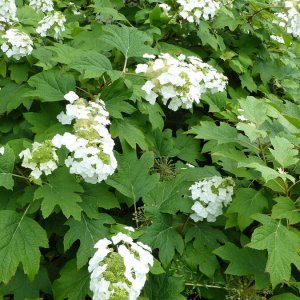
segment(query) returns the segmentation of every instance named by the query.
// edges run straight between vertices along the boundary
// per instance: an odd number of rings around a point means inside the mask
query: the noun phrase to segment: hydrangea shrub
[[[0,0],[0,297],[4,299],[106,300],[261,299],[300,299],[300,233],[300,178],[299,146],[300,142],[300,60],[300,1],[260,0],[178,0],[174,1],[110,0],[82,0],[71,2],[64,0]]]

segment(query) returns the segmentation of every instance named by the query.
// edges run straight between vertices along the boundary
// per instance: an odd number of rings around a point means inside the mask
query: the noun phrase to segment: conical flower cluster
[[[110,124],[108,111],[106,111],[104,102],[98,99],[89,102],[75,94],[73,91],[64,96],[71,103],[66,106],[66,111],[59,114],[57,118],[63,124],[73,124],[73,133],[66,132],[64,135],[57,134],[52,140],[53,145],[58,148],[65,146],[70,153],[64,164],[69,168],[71,173],[80,175],[87,183],[96,183],[106,179],[109,175],[113,174],[117,166],[117,162],[113,153],[114,142],[106,126]]]
[[[177,57],[174,57],[167,53],[163,53],[157,56],[147,54],[143,56],[150,59],[147,64],[139,64],[136,69],[136,73],[144,73],[148,79],[142,88],[146,93],[145,99],[152,104],[154,104],[160,95],[165,106],[168,102],[168,107],[172,110],[176,111],[181,107],[187,109],[192,108],[193,103],[200,103],[201,95],[207,92],[215,93],[224,90],[227,84],[227,78],[223,75],[217,72],[217,70],[208,64],[203,62],[200,58],[192,56],[187,57],[182,54]]]
[[[105,238],[98,241],[95,246],[97,250],[93,257],[90,259],[88,268],[91,275],[90,288],[93,292],[93,300],[135,300],[138,298],[145,283],[149,268],[153,265],[154,261],[150,248],[146,245],[140,242],[135,243],[131,237],[123,233],[118,233],[109,240]]]
[[[233,189],[235,184],[231,177],[223,178],[219,176],[215,176],[213,177],[204,179],[192,185],[189,190],[191,191],[191,197],[195,202],[191,209],[195,212],[190,216],[195,222],[200,221],[206,218],[208,222],[212,222],[216,221],[216,218],[223,213],[222,209],[228,205],[232,201]]]

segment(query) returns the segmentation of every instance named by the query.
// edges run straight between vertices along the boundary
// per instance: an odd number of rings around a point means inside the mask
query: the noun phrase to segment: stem
[[[190,216],[189,214],[186,220],[183,224],[181,228],[181,233],[182,235],[188,223]]]
[[[259,146],[261,157],[265,163],[267,163],[266,160],[263,147],[262,143],[261,136],[259,136],[258,139]]]
[[[126,73],[126,70],[128,58],[129,57],[125,56],[125,60],[123,68],[122,73]]]
[[[134,215],[135,215],[134,219],[136,223],[136,228],[140,227],[139,226],[139,223],[137,213],[136,201],[134,200],[133,204],[134,206]]]
[[[223,289],[227,290],[229,288],[225,287],[212,285],[200,284],[189,283],[185,283],[186,286],[201,287],[210,288]]]

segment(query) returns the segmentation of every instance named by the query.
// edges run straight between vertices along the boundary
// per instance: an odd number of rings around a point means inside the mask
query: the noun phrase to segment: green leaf
[[[151,140],[151,144],[153,144],[152,149],[153,150],[156,157],[174,157],[178,154],[179,150],[175,147],[173,135],[172,137],[172,130],[168,129],[164,130],[165,131],[156,130],[153,132],[150,138]]]
[[[144,229],[144,233],[142,237],[141,236],[141,241],[149,245],[152,249],[159,248],[159,258],[163,266],[167,266],[171,261],[175,254],[175,249],[181,256],[184,249],[184,243],[181,235],[177,231],[174,225],[174,219],[171,215],[158,213],[153,213],[152,209],[148,208],[146,212],[149,215],[152,222],[152,225]]]
[[[300,216],[299,209],[295,204],[290,198],[284,197],[279,197],[274,199],[277,203],[273,206],[272,211],[272,218],[277,219],[282,219],[284,218],[288,220],[290,225],[300,223]]]
[[[64,95],[70,91],[75,91],[75,80],[73,75],[65,72],[58,69],[53,69],[41,72],[33,76],[28,80],[28,84],[36,90],[27,93],[28,96],[37,97],[42,101],[46,102],[59,101],[64,99]]]
[[[154,130],[159,129],[161,132],[163,129],[164,125],[164,121],[163,117],[165,116],[163,111],[159,105],[160,104],[156,103],[153,105],[149,103],[143,102],[138,102],[138,107],[141,113],[144,114],[148,115],[149,119],[150,122],[153,129]]]
[[[68,218],[72,215],[76,220],[80,220],[82,208],[79,206],[78,202],[81,202],[81,197],[76,193],[84,191],[80,184],[77,183],[74,175],[69,174],[68,170],[65,168],[58,168],[55,172],[48,176],[48,183],[42,186],[37,189],[34,195],[34,199],[38,199],[42,198],[41,210],[44,218],[47,218],[53,211],[56,205],[60,207],[64,215]]]
[[[65,224],[70,227],[69,228],[64,237],[64,248],[66,252],[76,240],[80,240],[80,245],[76,255],[77,259],[77,268],[79,269],[83,267],[88,261],[95,251],[94,250],[94,246],[97,241],[105,237],[109,234],[109,229],[103,225],[106,224],[112,224],[115,222],[113,218],[106,214],[101,214],[97,220],[92,220],[83,215],[80,222],[73,219],[69,219]]]
[[[83,77],[83,78],[87,79],[92,78],[99,78],[104,72],[112,69],[111,63],[107,57],[101,54],[94,51],[82,51],[82,53],[78,55],[77,54],[68,65],[69,67],[74,69],[82,73]]]
[[[152,38],[144,32],[137,29],[138,28],[131,27],[112,25],[107,25],[103,27],[104,35],[100,39],[112,47],[117,49],[121,51],[124,55],[126,59],[132,57],[142,57],[146,53],[154,53],[154,49],[144,43],[152,43]]]
[[[8,283],[11,278],[15,273],[20,263],[22,263],[24,273],[32,280],[39,270],[40,264],[40,255],[39,247],[48,247],[48,241],[46,231],[35,221],[29,217],[25,216],[25,214],[20,214],[14,211],[2,210],[0,213],[0,282]]]
[[[189,263],[196,263],[199,267],[200,271],[204,274],[209,277],[213,277],[214,274],[219,265],[216,257],[213,251],[221,246],[220,245],[226,241],[226,237],[223,232],[217,229],[205,224],[198,224],[188,229],[185,236],[185,243],[192,241],[192,243],[194,250],[191,252],[198,255],[193,258],[189,256],[185,260]]]
[[[130,88],[125,84],[123,79],[118,79],[108,86],[103,89],[101,93],[101,99],[105,102],[106,108],[112,117],[122,119],[122,113],[132,114],[136,109],[133,105],[128,102],[133,92],[132,88]]]
[[[60,277],[54,281],[53,286],[53,291],[54,299],[59,300],[66,300],[64,299],[73,300],[82,300],[86,299],[86,296],[91,294],[89,288],[90,277],[87,269],[83,268],[77,271],[76,264],[76,260],[72,260],[67,262],[60,272]]]
[[[149,300],[156,300],[160,299],[167,300],[182,300],[187,299],[183,295],[179,294],[185,289],[184,280],[181,278],[172,277],[165,274],[159,275],[150,275],[143,290],[144,294],[146,295]]]
[[[242,232],[248,226],[253,223],[253,219],[251,219],[251,216],[256,213],[261,213],[263,209],[268,206],[268,200],[264,195],[262,191],[258,191],[250,188],[239,188],[235,193],[231,204],[227,211],[227,214],[237,214],[237,218],[239,227]]]
[[[239,76],[240,80],[241,80],[241,84],[243,88],[245,87],[251,92],[256,92],[257,90],[257,86],[250,74],[249,72],[245,72],[245,73]]]
[[[176,134],[175,144],[176,148],[178,148],[180,152],[177,155],[178,158],[194,165],[197,165],[197,160],[203,161],[203,158],[200,152],[200,148],[199,141],[196,140],[190,136],[185,134],[182,130],[178,130]]]
[[[282,293],[282,294],[271,297],[270,300],[299,300],[300,298],[300,297],[297,296],[291,293]]]
[[[257,99],[254,97],[248,97],[245,99],[240,99],[239,102],[241,109],[243,110],[241,114],[246,117],[249,121],[254,123],[258,126],[260,126],[267,118],[267,108],[264,101],[261,99]]]
[[[270,274],[271,283],[274,289],[278,284],[289,280],[291,275],[291,264],[294,264],[300,271],[300,258],[298,253],[300,252],[300,236],[295,232],[281,224],[281,221],[272,220],[271,217],[264,215],[256,215],[255,220],[259,221],[263,225],[254,230],[252,237],[251,242],[248,246],[254,249],[261,250],[268,250],[268,257],[266,269]]]
[[[217,259],[215,255],[209,250],[205,247],[203,246],[195,248],[190,244],[185,247],[185,248],[183,256],[183,259],[187,264],[190,268],[196,271],[199,267],[199,270],[209,278],[213,278],[215,271],[219,268],[219,264]]]
[[[45,267],[41,267],[38,274],[35,277],[33,281],[30,281],[26,275],[22,271],[18,270],[15,275],[10,281],[7,285],[0,285],[0,294],[7,295],[14,295],[14,300],[34,299],[38,299],[41,291],[47,294],[51,294],[51,283],[48,276],[47,270]]]
[[[0,186],[4,187],[4,188],[12,190],[14,185],[14,181],[12,175],[13,170],[14,168],[15,160],[15,156],[14,152],[9,146],[5,146],[4,149],[4,153],[2,156],[0,153]]]
[[[132,120],[133,119],[125,118],[122,120],[114,120],[111,126],[110,130],[113,138],[117,137],[121,140],[125,139],[124,140],[134,149],[136,148],[136,145],[138,145],[144,150],[148,150],[148,145],[143,132],[142,131]]]
[[[228,241],[225,245],[215,250],[214,249],[214,253],[223,259],[230,262],[225,272],[227,274],[239,276],[247,276],[254,275],[256,282],[256,288],[260,289],[268,287],[269,279],[267,274],[264,269],[266,262],[266,257],[261,253],[259,251],[247,248],[239,248],[235,245],[229,242]]]
[[[281,167],[285,168],[295,164],[299,161],[298,155],[299,151],[295,148],[293,144],[285,138],[276,136],[276,137],[270,139],[272,145],[274,149],[269,148],[270,151],[275,159],[281,166]]]
[[[106,180],[107,184],[115,188],[124,195],[135,201],[146,194],[150,191],[155,187],[159,180],[159,174],[149,175],[150,170],[153,165],[154,158],[153,154],[149,152],[142,155],[140,159],[137,158],[135,152],[128,152],[117,156],[118,164],[118,171],[113,175]]]
[[[219,127],[214,122],[208,121],[203,121],[198,125],[194,126],[187,132],[192,134],[196,134],[196,138],[200,139],[211,140],[216,140],[219,144],[223,144],[227,143],[236,142],[236,141],[238,137],[238,132],[236,128],[232,127],[226,123],[221,122]]]
[[[31,90],[25,85],[19,85],[12,82],[8,82],[0,91],[0,114],[7,113],[8,113],[17,108],[22,104],[26,106],[30,103],[27,96],[25,94]]]
[[[175,215],[177,211],[187,212],[190,213],[193,200],[184,197],[187,193],[188,189],[191,184],[188,182],[186,182],[184,177],[176,176],[174,179],[162,182],[157,183],[155,189],[143,197],[144,202],[146,207],[156,208],[160,212],[167,213]]]
[[[116,208],[120,208],[119,203],[117,199],[113,193],[108,190],[109,187],[103,183],[95,184],[91,184],[85,183],[83,184],[84,192],[82,195],[82,201],[80,205],[85,213],[89,218],[93,218],[97,219],[99,216],[99,208],[109,209]]]
[[[9,70],[11,71],[10,78],[14,81],[15,81],[19,86],[22,82],[27,81],[28,77],[29,66],[26,64],[12,64],[14,65],[10,65]]]

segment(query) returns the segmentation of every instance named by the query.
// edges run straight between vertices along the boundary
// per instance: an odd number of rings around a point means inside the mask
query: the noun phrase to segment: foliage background
[[[269,1],[243,1],[225,2],[215,18],[209,22],[201,21],[199,26],[184,22],[176,16],[169,17],[158,5],[159,1],[127,3],[117,0],[74,1],[79,14],[75,15],[69,1],[56,1],[56,7],[64,13],[67,19],[67,28],[59,42],[51,38],[34,37],[35,49],[31,55],[19,61],[7,58],[0,52],[0,144],[5,145],[5,154],[0,158],[0,293],[6,299],[9,295],[15,299],[84,299],[90,295],[87,262],[94,252],[93,246],[97,240],[122,230],[122,224],[138,227],[136,238],[151,246],[157,260],[143,291],[143,299],[155,300],[208,299],[299,299],[300,242],[299,225],[299,171],[300,106],[299,94],[299,42],[274,23],[276,12],[282,11],[282,6]],[[20,166],[19,152],[34,141],[42,141],[64,131],[65,127],[58,123],[56,115],[65,108],[64,94],[72,90],[86,98],[99,94],[105,102],[111,121],[110,131],[115,140],[115,151],[118,162],[118,171],[106,181],[96,185],[87,184],[61,167],[41,183],[28,180],[28,171]],[[146,79],[134,73],[136,64],[144,62],[143,54],[167,52],[173,55],[190,54],[198,56],[215,67],[229,78],[227,92],[203,96],[201,103],[190,110],[170,111],[160,104],[151,105],[144,100],[141,88]],[[233,177],[236,183],[234,199],[224,215],[214,223],[192,222],[189,218],[191,204],[188,189],[195,181],[218,174]],[[33,34],[39,17],[25,2],[17,1],[19,18],[25,31]],[[243,114],[254,126],[239,121],[239,107],[244,110]],[[273,33],[284,38],[283,45],[269,38]],[[192,164],[196,168],[187,168],[186,163]]]

